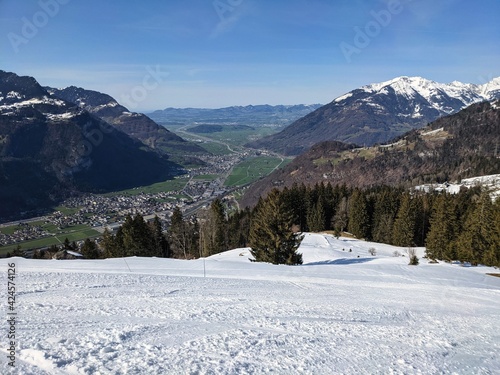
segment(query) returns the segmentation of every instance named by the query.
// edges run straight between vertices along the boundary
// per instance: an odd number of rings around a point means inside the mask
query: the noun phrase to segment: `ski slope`
[[[1,259],[4,309],[5,315],[7,310],[6,288],[8,263],[15,262],[18,275],[16,280],[18,321],[16,327],[17,349],[16,368],[12,371],[7,364],[6,334],[1,335],[0,374],[395,374],[500,374],[500,278],[485,275],[500,270],[484,267],[463,267],[457,264],[429,264],[422,258],[420,266],[408,266],[408,257],[393,256],[395,251],[405,254],[403,248],[320,234],[306,234],[300,248],[305,263],[300,266],[280,266],[251,262],[249,249],[236,249],[204,259],[186,261],[180,260],[148,258],[60,261],[27,260],[19,258]],[[376,249],[376,257],[369,254],[371,247]],[[419,256],[423,255],[424,248],[418,248]],[[4,333],[9,329],[4,319]]]

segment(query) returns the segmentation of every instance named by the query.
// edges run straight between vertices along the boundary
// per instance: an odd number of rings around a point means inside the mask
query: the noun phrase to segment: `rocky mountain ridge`
[[[249,143],[248,146],[260,149],[267,149],[287,155],[298,155],[319,142],[327,140],[334,140],[366,146],[382,143],[415,128],[420,128],[441,117],[455,113],[472,104],[484,101],[491,101],[500,98],[500,77],[482,85],[478,85],[455,82],[445,84],[418,77],[398,77],[385,82],[363,86],[337,98],[330,103],[301,118],[277,134]]]
[[[192,164],[203,164],[202,162],[189,155],[203,154],[207,152],[198,145],[187,141],[158,124],[149,117],[144,114],[129,111],[127,108],[121,105],[112,97],[106,94],[73,86],[71,86],[63,89],[46,88],[50,93],[56,97],[60,98],[73,103],[112,125],[130,136],[139,140],[148,146],[160,152],[168,155],[175,160],[181,163]]]
[[[160,154],[77,105],[54,96],[38,84],[34,78],[17,76],[16,74],[0,71],[0,217],[18,214],[24,211],[48,207],[69,194],[77,192],[103,192],[150,184],[172,178],[182,172],[181,166],[170,161],[167,156]]]
[[[336,141],[327,141],[316,144],[311,149],[294,159],[290,164],[266,177],[248,188],[243,198],[241,207],[254,205],[261,196],[265,196],[273,187],[289,187],[296,183],[314,184],[319,183],[344,184],[354,187],[367,187],[385,185],[410,187],[430,183],[443,183],[447,181],[459,181],[466,178],[500,173],[500,101],[492,103],[488,102],[474,104],[455,114],[438,119],[422,129],[416,129],[394,139],[391,143],[369,147],[361,147]]]

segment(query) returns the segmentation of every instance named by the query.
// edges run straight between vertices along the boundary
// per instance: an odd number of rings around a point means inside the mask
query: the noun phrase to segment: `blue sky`
[[[480,84],[500,75],[500,1],[496,0],[357,0],[149,0],[138,1],[118,0],[0,0],[0,69],[34,77],[43,85],[62,87],[73,85],[105,92],[132,109],[145,111],[170,107],[200,107],[215,108],[233,105],[268,104],[327,103],[342,94],[362,85],[387,80],[401,75],[420,76],[440,82],[460,81]]]

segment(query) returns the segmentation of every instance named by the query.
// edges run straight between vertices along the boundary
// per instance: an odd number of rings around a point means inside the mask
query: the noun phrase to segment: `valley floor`
[[[7,323],[5,318],[1,342],[0,373],[7,374],[396,374],[500,374],[500,278],[485,275],[499,270],[483,267],[462,267],[456,264],[429,264],[422,258],[420,266],[408,266],[408,257],[392,256],[396,250],[403,254],[405,249],[344,238],[336,239],[330,235],[306,234],[300,249],[304,258],[303,266],[277,266],[250,262],[248,249],[234,250],[205,259],[188,261],[165,259],[130,258],[95,261],[46,261],[15,258],[0,260],[3,278],[3,312],[7,313],[6,285],[8,263],[16,263],[17,354],[15,370],[10,370],[7,361]],[[368,254],[371,247],[376,248],[377,256]]]

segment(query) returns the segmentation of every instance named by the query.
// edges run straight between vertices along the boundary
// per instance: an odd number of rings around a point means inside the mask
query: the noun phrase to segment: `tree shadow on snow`
[[[323,265],[342,265],[359,264],[369,262],[373,260],[373,258],[344,258],[340,259],[330,260],[324,261],[314,262],[303,264],[304,266]]]

